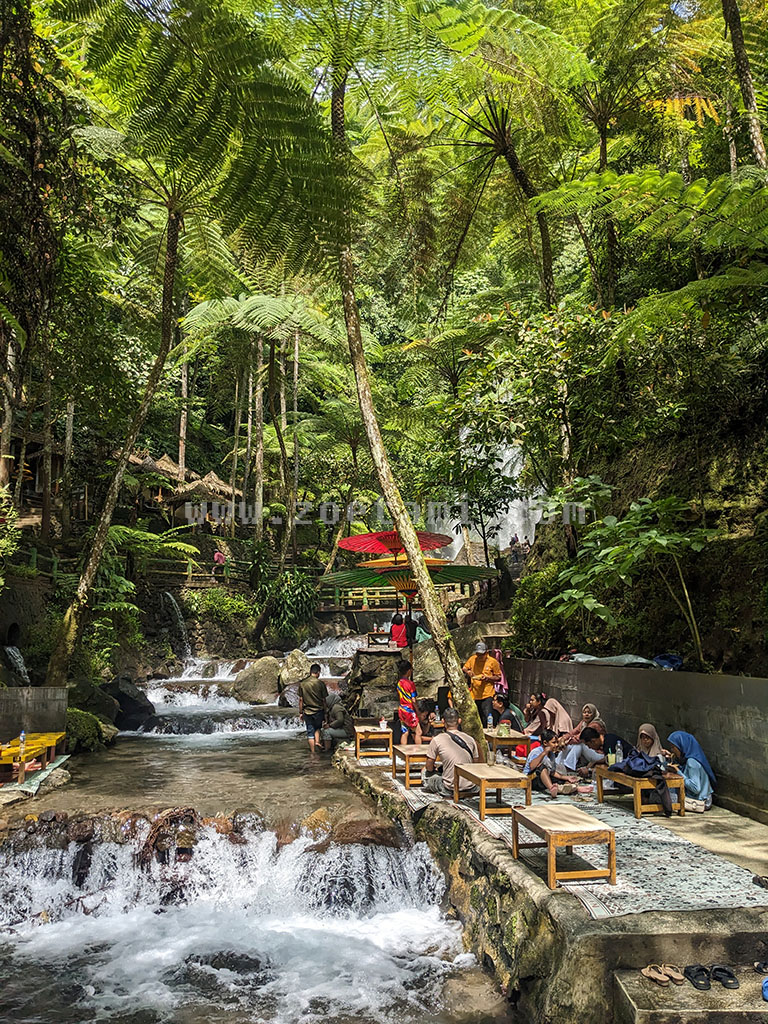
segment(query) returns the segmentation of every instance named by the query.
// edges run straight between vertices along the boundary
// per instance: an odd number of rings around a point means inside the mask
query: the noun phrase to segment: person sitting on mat
[[[427,742],[437,735],[439,731],[434,728],[436,702],[428,698],[422,698],[417,701],[416,712],[421,728],[422,743]]]
[[[593,703],[585,703],[582,709],[581,718],[574,728],[568,736],[569,743],[579,743],[582,730],[586,727],[590,727],[595,729],[603,735],[606,730],[605,723],[601,720],[599,711]]]
[[[522,732],[523,728],[523,718],[522,713],[519,708],[511,704],[507,694],[496,693],[493,698],[493,709],[494,725],[497,727],[502,724],[508,724],[511,730],[518,732]]]
[[[678,764],[685,781],[686,798],[703,803],[705,810],[712,806],[712,797],[716,783],[716,777],[701,746],[692,734],[681,731],[675,731],[668,736],[667,744],[671,755]],[[699,807],[692,807],[694,811]]]
[[[656,728],[651,723],[644,723],[639,727],[636,748],[649,757],[655,757],[668,758],[671,756],[669,751],[663,748]]]
[[[603,747],[604,740],[602,734],[595,728],[588,726],[581,730],[580,742],[568,745],[557,760],[557,766],[559,770],[573,772],[577,770],[580,775],[586,776],[593,765],[606,763],[606,757]]]
[[[543,731],[550,730],[557,736],[571,733],[573,729],[573,724],[569,714],[560,702],[544,693],[539,693],[531,695],[524,711],[527,723],[524,730],[528,734],[540,736]]]
[[[553,730],[542,730],[539,736],[542,745],[530,751],[523,769],[524,775],[534,775],[532,788],[549,793],[550,797],[554,798],[558,797],[558,785],[554,778],[554,759],[558,749],[558,742]]]

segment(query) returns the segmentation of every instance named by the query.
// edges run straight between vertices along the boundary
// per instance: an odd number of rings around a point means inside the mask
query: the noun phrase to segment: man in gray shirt
[[[436,736],[430,741],[427,752],[426,769],[426,776],[423,788],[425,792],[436,793],[447,798],[452,798],[454,790],[454,767],[458,765],[482,761],[476,742],[470,735],[459,730],[460,721],[458,713],[454,708],[447,708],[444,713],[445,732]],[[460,793],[464,796],[475,796],[478,792],[478,787],[470,783],[465,779],[460,779]],[[443,767],[443,774],[432,774],[438,756]]]
[[[320,664],[312,664],[310,668],[310,676],[301,682],[298,687],[299,707],[299,714],[305,725],[308,743],[311,752],[324,749],[321,732],[325,716],[325,702],[328,692],[325,683],[319,678],[321,669]]]

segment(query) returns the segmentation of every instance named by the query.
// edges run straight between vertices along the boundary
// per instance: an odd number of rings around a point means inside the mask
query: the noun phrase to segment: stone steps
[[[672,984],[664,988],[646,979],[636,970],[620,970],[614,972],[615,1024],[712,1024],[737,1024],[741,1022],[765,1022],[768,1018],[768,1003],[762,999],[761,988],[762,976],[755,973],[751,968],[730,965],[740,982],[740,989],[727,991],[720,983],[714,983],[709,991],[699,991],[687,982],[680,986]]]
[[[486,623],[505,623],[509,615],[508,609],[483,609],[478,612],[475,617],[475,621]]]

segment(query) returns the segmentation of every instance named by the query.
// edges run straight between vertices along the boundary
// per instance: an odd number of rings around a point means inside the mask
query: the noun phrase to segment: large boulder
[[[283,688],[279,696],[278,702],[280,707],[293,708],[298,708],[299,704],[298,687],[299,683],[293,683]]]
[[[434,641],[430,639],[414,646],[414,679],[419,696],[436,698],[438,686],[444,685],[444,671],[436,651]],[[474,622],[458,628],[452,634],[462,665],[473,652],[476,644],[484,638],[488,631],[488,624]]]
[[[239,672],[234,681],[231,691],[233,696],[242,701],[257,704],[265,704],[274,703],[278,689],[278,682],[280,671],[280,663],[275,657],[267,656],[258,659]]]
[[[282,690],[290,686],[297,684],[310,675],[310,667],[312,663],[304,652],[298,649],[294,649],[288,655],[283,662],[279,674],[279,689]]]
[[[141,728],[155,713],[155,708],[143,691],[138,688],[128,676],[118,676],[110,682],[103,685],[102,689],[117,701],[119,708],[115,723],[119,729],[133,731]]]
[[[68,706],[89,712],[94,715],[114,724],[120,712],[120,703],[101,685],[96,685],[86,678],[78,678],[67,681],[68,695]]]
[[[341,612],[326,614],[321,618],[314,617],[310,631],[310,634],[321,639],[341,637],[345,637],[351,635],[353,631],[350,627],[345,614]]]
[[[353,702],[352,707],[359,694],[360,699],[356,709],[367,708],[370,714],[390,718],[397,703],[397,683],[399,676],[396,666],[403,655],[399,652],[368,653],[364,651],[358,651],[353,660],[351,674],[348,681],[347,690]]]

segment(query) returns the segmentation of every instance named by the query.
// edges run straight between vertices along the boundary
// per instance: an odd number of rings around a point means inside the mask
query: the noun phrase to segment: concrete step
[[[491,623],[506,622],[510,612],[506,609],[481,609],[476,616],[476,621],[487,623]]]
[[[687,981],[682,985],[671,984],[666,989],[645,978],[636,970],[614,971],[615,1024],[708,1024],[737,1024],[742,1021],[765,1023],[768,1019],[768,1003],[762,999],[761,989],[762,977],[749,968],[730,964],[740,983],[740,989],[727,990],[719,983],[714,983],[709,991],[698,991]]]

